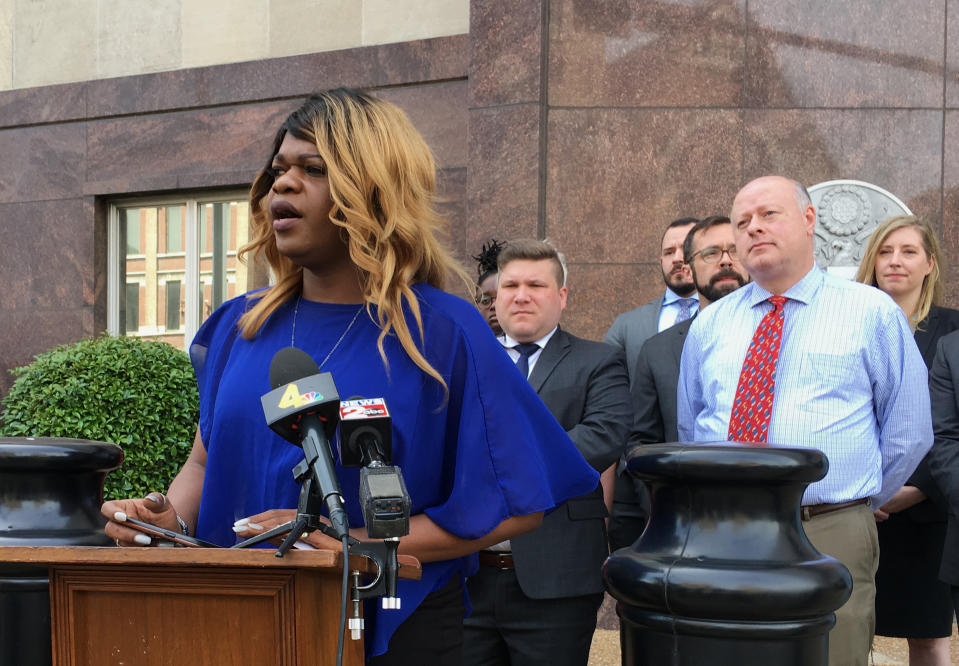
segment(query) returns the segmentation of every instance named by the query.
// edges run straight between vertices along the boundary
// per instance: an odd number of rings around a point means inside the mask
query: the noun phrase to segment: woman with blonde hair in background
[[[401,467],[412,503],[409,534],[400,540],[399,553],[415,556],[423,563],[422,580],[400,580],[401,609],[382,610],[378,599],[366,603],[366,656],[372,664],[460,665],[465,578],[478,569],[476,551],[537,527],[545,511],[595,488],[599,479],[501,347],[474,305],[441,290],[448,275],[470,281],[438,240],[447,225],[435,212],[435,165],[428,146],[399,108],[367,93],[343,88],[315,94],[281,124],[268,159],[251,187],[252,241],[240,251],[266,257],[277,280],[274,286],[229,300],[203,323],[190,349],[200,391],[201,415],[193,450],[167,493],[105,503],[106,533],[121,546],[150,545],[150,538],[123,525],[125,516],[140,519],[226,546],[295,519],[300,489],[290,473],[304,452],[273,433],[264,422],[259,397],[270,390],[269,369],[276,351],[294,345],[309,354],[323,371],[333,375],[339,395],[384,398],[392,416],[392,462]],[[358,495],[359,468],[336,466],[353,538],[367,539]],[[340,549],[342,543],[315,530],[305,538],[315,548]]]
[[[925,458],[905,485],[885,504],[877,510],[880,556],[876,580],[876,635],[907,638],[910,666],[946,666],[950,665],[949,644],[954,614],[949,585],[939,580],[938,575],[946,529],[946,505],[930,474],[928,463]],[[941,307],[943,263],[939,243],[931,226],[914,216],[896,216],[880,224],[870,237],[856,279],[879,288],[891,296],[904,312],[928,369],[934,359],[938,338],[959,328],[959,311]]]

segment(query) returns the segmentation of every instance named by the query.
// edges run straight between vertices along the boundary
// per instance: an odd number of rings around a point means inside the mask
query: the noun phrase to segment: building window
[[[185,350],[202,322],[223,302],[252,288],[253,270],[237,260],[237,249],[248,241],[249,208],[245,191],[222,195],[117,201],[110,205],[109,272],[108,281],[108,331],[113,334],[146,337],[165,341]]]

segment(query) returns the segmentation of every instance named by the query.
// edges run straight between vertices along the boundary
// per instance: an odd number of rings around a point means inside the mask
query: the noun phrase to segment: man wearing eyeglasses
[[[633,382],[631,389],[633,405],[635,410],[634,427],[627,450],[637,445],[677,441],[676,397],[681,355],[687,332],[694,319],[690,318],[667,329],[647,340],[642,347],[635,366],[630,369]],[[694,225],[685,238],[683,248],[699,298],[700,310],[742,286],[749,280],[749,275],[738,260],[730,218],[723,216],[710,216]]]

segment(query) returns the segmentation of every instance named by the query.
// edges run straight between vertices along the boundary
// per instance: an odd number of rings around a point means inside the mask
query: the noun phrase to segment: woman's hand
[[[251,538],[285,523],[295,520],[297,511],[292,509],[275,509],[237,520],[232,527],[233,531],[242,539]],[[283,539],[271,539],[271,543],[281,543]]]
[[[104,529],[105,534],[116,542],[116,546],[145,546],[154,545],[154,540],[147,534],[123,525],[123,521],[128,517],[179,532],[180,528],[173,505],[166,496],[158,492],[153,492],[141,499],[126,499],[105,502],[101,507],[101,513],[109,520]]]
[[[242,539],[250,538],[296,519],[297,511],[292,509],[274,509],[238,520],[234,523],[233,530]],[[327,536],[317,529],[305,536],[301,536],[299,540],[319,549],[336,550],[342,550],[342,544],[334,538]],[[280,545],[286,537],[286,534],[269,540],[273,544]],[[325,524],[330,524],[326,516],[319,516],[320,520]],[[356,530],[351,530],[351,536],[360,538]]]

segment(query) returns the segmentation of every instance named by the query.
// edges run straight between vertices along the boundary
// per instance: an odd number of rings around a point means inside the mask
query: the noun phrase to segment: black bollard
[[[0,546],[53,546],[76,545],[102,546],[112,544],[102,531],[105,521],[100,514],[102,486],[107,472],[119,466],[123,456],[121,449],[114,444],[70,439],[40,438],[0,438]],[[0,563],[0,666],[42,666],[52,663],[48,568]]]
[[[834,612],[848,599],[853,585],[848,570],[838,561],[817,551],[803,533],[799,510],[805,486],[824,477],[829,463],[820,451],[808,449],[705,445],[655,445],[635,447],[627,457],[627,469],[650,486],[652,510],[648,527],[634,545],[614,552],[603,566],[606,588],[618,602],[623,665],[689,666],[693,665],[820,666],[828,662],[828,633],[835,622]]]

